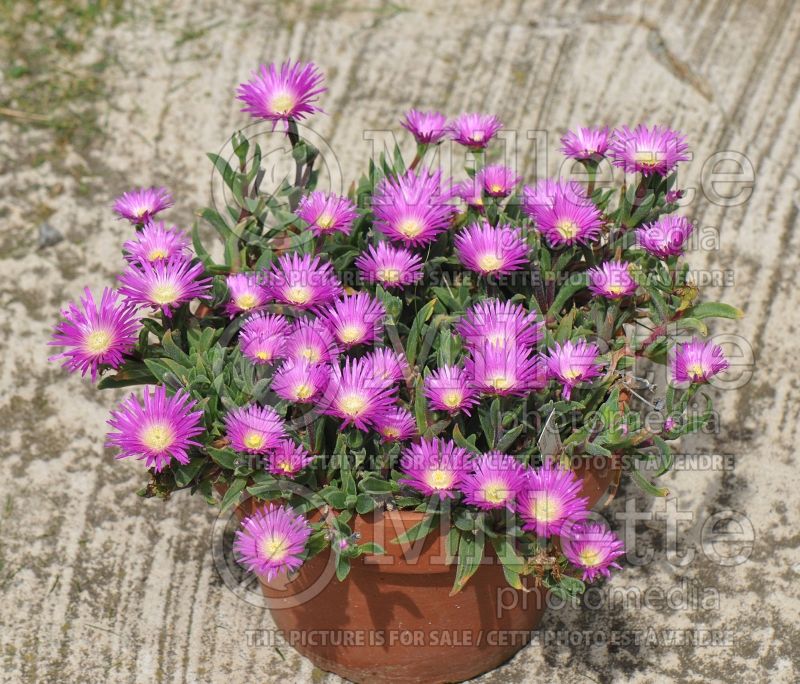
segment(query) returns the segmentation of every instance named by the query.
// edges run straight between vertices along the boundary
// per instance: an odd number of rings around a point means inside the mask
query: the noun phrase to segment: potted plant
[[[697,414],[703,384],[728,366],[720,347],[699,337],[676,342],[678,335],[707,334],[705,319],[740,315],[724,303],[699,303],[682,256],[693,231],[688,219],[674,215],[682,192],[674,188],[676,165],[687,158],[684,137],[660,125],[572,130],[563,139],[563,153],[585,172],[585,181],[544,179],[527,186],[512,169],[487,161],[487,150],[503,124],[495,117],[466,113],[448,123],[444,115],[410,110],[402,123],[416,141],[416,155],[408,165],[399,147],[374,161],[346,196],[317,190],[319,150],[300,134],[300,121],[317,112],[323,77],[313,64],[287,63],[262,68],[237,91],[248,114],[270,125],[290,145],[295,172],[271,189],[262,188],[266,164],[260,146],[240,132],[232,136],[232,161],[209,154],[230,199],[198,216],[219,235],[223,248],[213,255],[196,223],[191,236],[159,219],[174,201],[163,187],[134,190],[119,197],[113,210],[134,228],[122,251],[127,264],[118,287],[69,305],[51,343],[63,347],[64,365],[106,388],[145,385],[112,411],[108,441],[124,457],[142,458],[151,478],[140,495],[165,497],[186,489],[243,518],[233,546],[239,562],[260,576],[277,624],[314,663],[357,681],[459,681],[493,668],[519,650],[541,618],[546,594],[572,595],[617,567],[623,544],[589,510],[623,469],[651,495],[665,494],[639,471],[643,463],[656,461],[656,478],[672,465],[669,442],[702,427],[711,417],[710,398]],[[634,366],[640,358],[669,366],[670,385],[660,399],[638,395]],[[466,177],[456,184],[432,166],[435,150],[445,140],[467,153]],[[595,182],[601,164],[625,174],[623,185]]]

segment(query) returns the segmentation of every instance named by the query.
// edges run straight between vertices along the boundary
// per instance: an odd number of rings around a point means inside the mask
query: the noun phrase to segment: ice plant
[[[371,366],[373,376],[392,383],[404,380],[409,372],[409,368],[407,360],[404,354],[389,348],[383,347],[375,349],[365,356],[366,359]]]
[[[446,119],[445,115],[435,111],[425,112],[414,109],[410,109],[406,114],[401,124],[407,130],[411,133],[418,144],[434,144],[439,142],[443,139],[447,132]]]
[[[293,440],[287,438],[281,440],[275,448],[267,456],[266,470],[274,475],[289,477],[293,477],[313,462],[314,457],[309,455],[305,448],[301,445],[296,444]]]
[[[386,242],[380,242],[376,245],[370,245],[365,252],[356,259],[355,263],[363,280],[370,283],[379,283],[387,289],[400,289],[418,282],[423,276],[422,258],[407,249],[394,247]]]
[[[353,224],[358,215],[356,208],[352,201],[347,198],[315,190],[301,199],[296,212],[297,216],[308,224],[309,229],[316,236],[335,232],[339,232],[345,235],[349,235]]]
[[[589,289],[596,295],[611,299],[618,299],[634,294],[637,288],[637,284],[630,273],[631,264],[627,262],[610,261],[588,270],[589,282]]]
[[[591,206],[591,201],[587,196],[586,189],[575,181],[565,181],[554,179],[544,179],[532,186],[523,186],[523,211],[530,217],[536,220],[554,205],[557,196],[562,196],[569,202],[573,204]]]
[[[80,306],[71,302],[66,310],[62,311],[63,320],[56,325],[50,345],[66,348],[62,353],[52,356],[51,360],[64,358],[63,366],[73,372],[80,371],[82,376],[89,372],[92,382],[96,380],[98,371],[105,367],[115,369],[120,367],[126,354],[131,352],[137,340],[141,326],[134,306],[126,302],[120,302],[118,292],[108,288],[104,289],[98,304],[87,287],[84,292],[85,296],[80,299]]]
[[[543,388],[546,383],[546,374],[539,358],[525,346],[494,344],[486,341],[478,348],[471,351],[465,362],[465,367],[475,386],[482,394],[488,395],[505,396],[509,395],[524,396],[534,390]]]
[[[483,510],[505,508],[513,509],[516,499],[525,486],[526,476],[523,466],[512,456],[494,451],[482,455],[471,462],[471,470],[462,480],[459,487],[464,494],[465,502]]]
[[[455,325],[455,329],[469,349],[479,349],[486,343],[503,346],[514,345],[533,348],[543,337],[543,324],[537,321],[537,316],[535,312],[528,313],[522,305],[496,299],[485,299],[473,305]]]
[[[571,392],[578,384],[592,379],[601,374],[601,368],[597,359],[599,352],[597,345],[581,339],[574,343],[569,340],[562,344],[557,342],[551,351],[544,357],[550,375],[558,380],[563,386],[563,398],[568,401],[571,397]]]
[[[277,447],[278,443],[285,435],[285,427],[282,419],[272,406],[261,407],[255,404],[246,406],[235,409],[225,415],[224,422],[226,438],[235,451],[253,454],[263,454]]]
[[[270,504],[265,508],[244,519],[240,530],[236,533],[233,548],[238,559],[246,568],[267,580],[272,580],[278,575],[296,571],[302,565],[305,546],[311,534],[311,528],[304,516],[296,513],[289,507]]]
[[[307,254],[302,256],[296,253],[280,256],[274,264],[271,271],[265,275],[265,283],[270,296],[276,301],[302,309],[309,309],[317,306],[329,304],[342,292],[342,287],[330,263],[323,263],[318,257]]]
[[[665,176],[672,172],[678,163],[689,159],[687,143],[683,135],[666,127],[657,125],[650,128],[640,123],[634,130],[624,126],[616,130],[610,145],[610,153],[613,164],[624,169],[627,173],[640,173],[644,176],[655,174]]]
[[[451,185],[443,182],[441,172],[424,169],[410,170],[398,177],[384,178],[376,187],[373,199],[373,210],[375,217],[375,227],[389,238],[409,246],[418,246],[430,243],[441,233],[450,227],[455,210],[449,202],[452,194]]]
[[[473,113],[465,113],[456,118],[449,126],[450,135],[455,142],[475,150],[483,150],[502,127],[502,123],[496,116]]]
[[[172,397],[167,394],[166,388],[162,385],[152,389],[145,389],[140,402],[135,393],[121,403],[118,409],[112,412],[108,423],[112,430],[107,437],[107,445],[121,449],[117,459],[132,457],[145,461],[147,467],[160,472],[174,460],[182,465],[190,462],[189,449],[193,446],[199,446],[199,442],[193,439],[204,432],[202,411],[193,411],[197,403],[183,390],[178,390]]]
[[[329,368],[324,365],[310,362],[304,359],[287,361],[278,369],[272,383],[272,389],[283,399],[295,404],[313,404],[320,396],[327,386],[329,375]]]
[[[133,264],[119,277],[120,286],[119,291],[130,302],[139,306],[159,308],[166,317],[171,317],[174,310],[196,298],[208,298],[211,282],[210,278],[203,278],[204,270],[202,263],[189,261],[179,256],[168,261],[144,262]]]
[[[347,349],[357,345],[372,342],[380,332],[382,320],[385,314],[385,310],[383,306],[378,300],[374,299],[366,292],[359,292],[352,295],[346,295],[332,304],[330,308],[320,311],[321,317],[339,343]]]
[[[382,442],[400,442],[415,438],[418,434],[417,426],[413,416],[408,410],[401,407],[395,407],[384,412],[375,419],[375,429],[381,436]]]
[[[299,319],[294,325],[287,338],[286,347],[288,357],[297,360],[302,360],[314,363],[329,363],[338,359],[339,349],[333,334],[329,328],[319,319],[311,321],[304,319]]]
[[[455,185],[453,189],[453,194],[461,199],[471,208],[481,212],[483,211],[484,204],[483,193],[483,186],[474,179],[467,179]]]
[[[289,323],[283,316],[271,314],[258,313],[248,317],[243,324],[240,333],[239,342],[242,353],[254,363],[258,365],[270,364],[285,356],[286,340],[290,327]]]
[[[548,537],[559,533],[563,524],[568,521],[574,522],[586,518],[588,499],[581,497],[581,483],[572,471],[555,465],[548,458],[541,468],[528,470],[526,483],[517,503],[519,513],[524,522],[523,529],[531,530],[539,537]]]
[[[488,165],[479,171],[476,175],[475,180],[485,193],[492,197],[501,198],[509,196],[514,190],[522,178],[511,169],[502,165]]]
[[[452,414],[462,412],[468,416],[471,415],[471,408],[479,403],[478,392],[470,377],[462,367],[444,365],[425,378],[424,383],[425,395],[429,401],[431,408],[448,412]]]
[[[326,90],[322,85],[323,77],[314,64],[294,63],[288,61],[280,65],[261,65],[259,70],[252,74],[251,80],[239,86],[237,92],[238,99],[246,105],[242,110],[255,118],[270,120],[275,124],[279,121],[300,120],[320,110],[316,105],[317,97]]]
[[[693,226],[685,217],[663,216],[657,220],[636,230],[636,238],[639,245],[652,255],[662,259],[683,254],[686,243],[693,231]]]
[[[400,466],[403,476],[398,481],[428,496],[436,496],[443,499],[450,499],[456,496],[469,468],[469,452],[458,446],[452,441],[434,437],[430,439],[422,439],[418,443],[410,445],[401,455]]]
[[[597,161],[605,155],[609,146],[609,130],[607,126],[602,128],[594,128],[580,127],[575,130],[569,130],[561,139],[563,155],[581,161]]]
[[[119,217],[127,220],[136,225],[141,225],[146,223],[156,215],[174,204],[173,199],[165,187],[151,187],[149,188],[140,188],[125,192],[114,201],[113,210]]]
[[[249,272],[251,273],[240,273],[229,275],[226,280],[226,284],[230,298],[226,306],[226,310],[229,316],[233,317],[238,314],[262,307],[269,301],[269,296],[262,283],[261,274]]]
[[[149,222],[133,239],[126,241],[123,245],[126,260],[133,262],[169,260],[176,256],[186,258],[190,257],[190,240],[186,234],[174,226],[168,229],[163,222]]]
[[[602,213],[593,203],[575,203],[570,192],[556,192],[551,207],[541,207],[535,214],[536,227],[554,248],[573,245],[577,243],[584,244],[597,240],[600,236],[603,224]]]
[[[624,545],[613,533],[602,525],[593,523],[575,525],[562,543],[564,553],[569,561],[577,567],[583,569],[583,581],[592,581],[599,575],[609,577],[611,568],[621,569],[620,565],[615,562],[618,557],[624,554]]]
[[[505,275],[526,268],[529,263],[529,248],[519,229],[506,225],[493,226],[487,223],[471,225],[460,232],[454,240],[455,249],[461,262],[469,269],[483,275]]]
[[[347,358],[342,367],[336,366],[331,367],[329,384],[325,393],[318,405],[324,413],[340,419],[342,428],[352,425],[363,432],[369,430],[384,413],[395,404],[396,390],[392,383],[373,375],[371,364],[364,359],[353,359]]]
[[[712,377],[727,369],[729,364],[724,355],[722,348],[711,341],[706,342],[695,337],[691,341],[678,344],[675,349],[672,363],[673,377],[677,383],[705,383]]]

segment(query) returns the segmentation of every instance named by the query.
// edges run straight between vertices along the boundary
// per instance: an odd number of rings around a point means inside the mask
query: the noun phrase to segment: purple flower
[[[287,438],[281,440],[273,451],[268,454],[266,468],[269,473],[280,476],[293,477],[310,464],[315,458],[309,455],[305,448],[301,445],[296,444],[293,440]]]
[[[321,318],[331,331],[339,343],[347,349],[357,345],[373,341],[380,330],[385,311],[383,304],[370,296],[367,292],[361,291],[351,295],[345,295],[328,308],[319,312]]]
[[[174,459],[184,465],[190,462],[188,451],[191,446],[201,446],[191,438],[203,433],[202,411],[192,411],[196,404],[184,390],[179,390],[172,396],[168,396],[165,386],[161,385],[144,389],[141,404],[134,393],[124,400],[116,411],[112,411],[108,424],[115,432],[109,432],[106,445],[120,448],[121,452],[116,458],[134,457],[145,460],[147,468],[154,468],[158,473]]]
[[[300,200],[296,213],[298,217],[307,223],[310,230],[316,236],[338,232],[349,235],[353,224],[358,215],[356,208],[352,201],[345,197],[329,194],[319,191],[314,191]]]
[[[414,254],[407,249],[394,247],[386,242],[380,242],[375,246],[369,246],[366,251],[355,260],[355,264],[358,269],[363,280],[367,282],[378,282],[384,287],[390,289],[394,288],[398,289],[417,282],[422,278],[422,260],[420,256]]]
[[[225,307],[226,311],[230,317],[264,306],[270,297],[262,284],[260,273],[239,273],[228,275],[226,279],[226,284],[230,297]]]
[[[402,454],[400,461],[401,468],[405,476],[397,482],[406,485],[428,496],[435,495],[441,498],[454,498],[469,468],[469,452],[458,446],[452,441],[438,438],[423,439],[418,443],[410,445]]]
[[[375,430],[381,435],[381,442],[399,442],[414,438],[418,435],[417,426],[413,417],[409,411],[401,407],[394,407],[377,417],[374,423]]]
[[[665,197],[665,203],[670,204],[677,203],[685,194],[683,190],[677,189],[678,190],[670,191],[666,192]]]
[[[637,288],[637,284],[630,274],[630,263],[621,261],[610,261],[588,270],[589,282],[589,289],[596,295],[611,299],[619,299],[634,294]]]
[[[174,257],[181,257],[187,259],[191,257],[191,253],[189,249],[190,241],[186,234],[174,226],[170,230],[166,228],[164,222],[150,222],[138,233],[134,239],[127,241],[123,244],[123,249],[126,253],[125,258],[130,262],[169,260]]]
[[[454,195],[460,198],[470,207],[482,212],[484,206],[483,193],[483,188],[481,184],[477,182],[477,179],[467,179],[454,186],[453,191]]]
[[[592,160],[597,161],[604,156],[609,146],[609,130],[607,126],[602,128],[592,128],[580,127],[575,131],[569,130],[561,139],[563,154],[577,160]]]
[[[455,325],[456,332],[464,340],[465,346],[471,349],[479,348],[486,342],[496,345],[514,345],[533,348],[543,337],[543,323],[537,322],[535,312],[528,313],[522,305],[509,302],[502,302],[497,299],[486,299],[473,305]]]
[[[682,254],[685,248],[685,244],[693,232],[694,226],[683,216],[662,216],[657,220],[636,230],[636,236],[638,244],[649,253],[659,258],[664,259],[670,256],[677,256]]]
[[[523,529],[533,531],[541,538],[559,534],[562,526],[566,521],[574,521],[585,518],[587,511],[588,499],[581,496],[581,483],[572,471],[554,465],[551,460],[547,460],[539,470],[529,470],[526,485],[517,502],[517,509],[524,522]]]
[[[121,285],[119,292],[136,305],[160,308],[165,316],[171,317],[173,310],[195,298],[208,298],[211,285],[211,278],[200,278],[204,273],[203,263],[193,263],[179,257],[168,261],[144,262],[129,267],[119,278]]]
[[[276,360],[284,357],[285,353],[286,340],[289,330],[289,322],[282,316],[262,313],[258,313],[248,317],[242,326],[239,339],[240,348],[243,354],[254,363],[258,365],[271,364]]]
[[[522,178],[511,169],[501,165],[488,165],[482,169],[476,174],[475,181],[489,196],[500,198],[506,197],[511,194]]]
[[[568,535],[561,535],[561,541],[562,549],[569,562],[579,568],[583,569],[583,581],[592,581],[599,575],[610,577],[610,568],[622,569],[614,560],[624,553],[624,545],[612,532],[601,525],[590,523],[575,525]]]
[[[272,389],[282,398],[292,403],[307,404],[316,400],[324,391],[327,385],[329,376],[329,368],[323,364],[313,363],[304,359],[300,360],[290,360],[284,363],[275,374],[272,384]]]
[[[552,246],[556,248],[577,243],[585,244],[600,237],[603,224],[602,213],[593,203],[586,203],[576,204],[570,198],[571,194],[558,192],[555,196],[551,207],[541,207],[535,212],[536,227]]]
[[[526,484],[525,468],[512,456],[493,451],[482,455],[472,461],[472,471],[465,476],[460,484],[460,488],[465,496],[464,502],[485,510],[505,508],[513,509],[517,495],[523,490]]]
[[[729,365],[720,346],[710,341],[706,342],[694,337],[691,341],[677,345],[673,353],[673,378],[678,383],[705,383],[713,376],[727,369]]]
[[[237,98],[246,104],[242,110],[255,118],[270,120],[274,123],[283,120],[299,120],[318,111],[323,111],[315,104],[319,95],[327,90],[321,86],[323,77],[314,64],[292,63],[287,61],[278,68],[273,64],[260,66],[260,72],[253,72],[251,80],[238,86]]]
[[[158,213],[174,205],[174,200],[164,187],[151,187],[149,188],[139,188],[124,193],[114,201],[113,210],[119,217],[127,220],[136,225],[145,224]]]
[[[540,216],[545,214],[547,210],[553,207],[557,196],[564,196],[570,203],[578,205],[593,206],[583,187],[575,181],[563,181],[559,179],[543,179],[534,186],[523,186],[523,212],[531,218],[538,221]]]
[[[546,384],[546,373],[539,359],[529,348],[516,345],[499,345],[486,342],[480,347],[473,350],[465,362],[465,368],[478,390],[483,394],[503,396],[511,395],[523,396],[535,390],[542,389]]]
[[[340,352],[332,333],[324,323],[318,319],[312,321],[301,319],[295,323],[288,337],[286,347],[287,353],[290,359],[303,360],[313,363],[330,363],[336,361]]]
[[[328,304],[341,294],[342,287],[330,263],[322,263],[319,257],[307,254],[302,256],[294,253],[281,256],[273,266],[266,279],[266,285],[271,297],[282,303],[305,309]]]
[[[280,574],[294,572],[302,566],[304,549],[312,530],[304,516],[296,514],[289,506],[280,507],[270,503],[266,508],[258,510],[251,516],[242,521],[241,529],[236,532],[233,548],[238,560],[249,570],[270,581]]]
[[[424,245],[433,241],[437,235],[450,227],[455,209],[449,204],[452,194],[452,188],[447,184],[443,184],[441,171],[430,171],[425,168],[418,171],[410,170],[396,178],[389,177],[382,180],[377,185],[373,199],[373,209],[376,229],[394,240],[402,242],[408,246]]]
[[[65,351],[54,356],[50,360],[64,358],[63,366],[71,372],[80,371],[83,377],[89,371],[92,381],[96,380],[98,371],[103,365],[116,369],[123,363],[125,354],[129,353],[136,343],[141,326],[134,306],[127,302],[118,302],[119,295],[115,290],[104,288],[99,307],[87,287],[84,297],[80,299],[81,308],[72,302],[61,312],[64,319],[55,326],[53,338],[48,345],[64,347]]]
[[[572,389],[580,383],[591,379],[601,374],[600,364],[596,361],[599,354],[599,349],[596,344],[587,342],[581,339],[574,343],[568,340],[562,344],[557,342],[548,355],[543,356],[550,374],[563,384],[563,397],[565,401],[570,401]]]
[[[474,113],[465,113],[456,118],[449,127],[451,138],[458,143],[472,149],[484,149],[490,141],[502,127],[500,120],[495,115],[485,115]]]
[[[454,245],[461,263],[471,270],[484,275],[503,275],[525,268],[529,263],[528,254],[529,248],[519,229],[503,224],[493,227],[487,221],[482,224],[473,224],[465,228],[455,237]]]
[[[434,144],[440,142],[447,132],[446,121],[446,116],[438,112],[424,112],[412,109],[406,113],[401,125],[409,131],[414,137],[418,144]]]
[[[277,447],[280,440],[285,437],[285,427],[283,421],[273,407],[269,406],[261,407],[255,404],[235,409],[227,414],[224,419],[226,436],[235,451],[253,454],[263,454]]]
[[[433,409],[446,411],[452,414],[462,412],[469,416],[472,407],[479,403],[477,391],[471,379],[464,369],[457,366],[443,366],[424,379],[424,393]]]
[[[409,372],[409,366],[405,355],[401,352],[397,352],[389,348],[384,347],[375,349],[365,356],[366,359],[371,366],[374,376],[385,381],[393,383],[405,380]]]
[[[613,164],[631,173],[639,172],[646,176],[656,173],[663,176],[667,175],[681,162],[689,159],[687,143],[683,135],[666,127],[656,125],[651,128],[640,124],[633,130],[626,126],[616,130],[610,145],[610,151]]]
[[[322,412],[342,419],[342,429],[353,424],[358,430],[367,431],[389,409],[394,405],[397,390],[392,384],[373,375],[371,365],[364,359],[346,359],[343,368],[336,366],[332,367],[328,386],[324,396],[320,402]]]

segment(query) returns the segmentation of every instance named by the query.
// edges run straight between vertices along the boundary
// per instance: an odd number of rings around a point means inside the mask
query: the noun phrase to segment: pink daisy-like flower
[[[578,160],[592,160],[597,161],[604,156],[609,146],[609,129],[607,126],[602,128],[592,128],[580,127],[574,131],[570,130],[561,138],[562,151],[565,156]]]
[[[336,276],[330,263],[322,263],[319,257],[307,254],[302,256],[296,253],[281,255],[266,277],[266,285],[271,297],[282,303],[305,309],[328,304],[341,294],[343,290],[341,284]]]
[[[49,360],[64,359],[63,366],[71,372],[80,371],[83,377],[88,371],[95,382],[99,368],[106,366],[115,369],[123,363],[125,354],[129,353],[135,345],[141,328],[134,306],[128,302],[118,302],[119,294],[110,288],[104,289],[98,306],[88,288],[84,290],[85,296],[80,299],[80,308],[72,302],[61,312],[64,319],[55,326],[53,338],[48,345],[64,347],[65,351],[50,358]]]
[[[613,164],[631,173],[639,172],[646,176],[656,173],[663,176],[667,175],[681,162],[689,159],[687,142],[683,135],[666,127],[655,125],[651,129],[641,123],[633,130],[626,126],[616,130],[610,145],[610,152]]]
[[[513,170],[502,165],[488,165],[482,169],[476,174],[475,181],[489,196],[500,198],[506,197],[511,194],[521,179]]]
[[[493,115],[486,115],[475,113],[466,113],[459,116],[450,124],[449,129],[451,137],[454,141],[471,149],[484,149],[492,139],[503,126],[499,119]]]
[[[565,401],[570,401],[572,389],[580,383],[587,381],[601,374],[601,369],[597,359],[599,355],[599,349],[596,344],[587,342],[581,339],[574,343],[568,340],[562,344],[556,342],[554,348],[544,357],[549,373],[563,385],[563,397]]]
[[[174,201],[165,187],[151,187],[149,188],[139,188],[124,193],[114,201],[113,210],[119,217],[127,220],[136,225],[144,224],[157,214],[173,205]]]
[[[401,352],[397,352],[392,349],[383,347],[375,349],[368,354],[365,357],[371,365],[375,377],[393,383],[404,380],[409,372],[409,366],[405,355]]]
[[[286,574],[298,570],[303,563],[303,554],[312,530],[305,517],[296,513],[289,507],[270,504],[242,521],[241,529],[236,532],[233,548],[238,560],[249,570],[270,581],[280,574]]]
[[[574,526],[569,535],[561,537],[562,550],[570,563],[579,568],[583,569],[583,581],[592,581],[599,575],[610,577],[610,568],[622,569],[615,560],[624,553],[624,545],[612,532],[600,524],[589,523]]]
[[[173,310],[195,298],[208,298],[211,285],[211,278],[201,278],[204,272],[203,263],[193,263],[179,257],[168,261],[144,262],[129,267],[119,278],[120,285],[119,292],[126,297],[128,301],[140,306],[148,306],[161,309],[165,316],[171,317]]]
[[[339,196],[318,191],[314,191],[300,199],[296,212],[297,216],[308,224],[309,228],[315,236],[337,232],[349,235],[353,224],[358,215],[356,208],[352,201],[346,197]]]
[[[258,365],[270,364],[276,360],[285,357],[286,338],[290,328],[288,321],[282,316],[271,314],[257,313],[248,317],[242,326],[239,339],[240,348],[243,354],[254,363]]]
[[[609,299],[619,299],[634,294],[637,288],[637,284],[630,274],[630,263],[622,261],[610,261],[588,270],[589,282],[589,289],[596,295]]]
[[[581,483],[572,471],[555,465],[548,459],[539,470],[529,470],[526,485],[517,502],[517,509],[524,521],[523,529],[533,531],[540,537],[547,537],[558,534],[566,521],[575,521],[585,518],[587,511],[588,499],[581,496]]]
[[[313,320],[301,319],[295,323],[287,339],[286,348],[289,359],[307,361],[311,363],[328,363],[335,362],[340,352],[334,336],[324,322],[318,319]]]
[[[401,407],[394,407],[377,417],[374,423],[375,430],[381,435],[381,442],[397,442],[409,440],[417,436],[418,434],[416,422],[412,415],[408,410]]]
[[[552,246],[556,248],[577,243],[585,244],[594,240],[600,236],[603,224],[602,213],[593,203],[576,204],[570,200],[566,193],[557,193],[551,207],[540,208],[536,213],[536,227]]]
[[[226,284],[230,297],[225,307],[227,313],[231,317],[243,312],[251,311],[263,306],[268,302],[269,296],[261,281],[261,274],[252,273],[239,273],[228,275],[226,279]]]
[[[427,496],[435,495],[442,499],[455,497],[469,469],[469,451],[457,446],[453,441],[439,438],[423,439],[405,449],[400,460],[400,466],[405,476],[397,481],[414,489]]]
[[[383,304],[369,295],[369,293],[361,291],[351,295],[345,295],[324,310],[319,311],[322,320],[329,328],[339,343],[347,349],[360,344],[368,343],[374,340],[381,329],[381,323],[385,313]]]
[[[454,241],[455,249],[462,264],[471,270],[484,275],[503,275],[523,269],[529,264],[528,252],[529,248],[519,228],[503,224],[494,227],[487,222],[481,224],[473,224],[459,232]]]
[[[444,114],[434,111],[430,112],[423,112],[415,109],[411,109],[406,113],[401,125],[409,131],[414,137],[418,144],[434,144],[440,142],[447,132],[446,117]]]
[[[452,414],[461,412],[471,416],[471,408],[479,403],[478,393],[471,379],[465,370],[457,366],[443,366],[424,379],[424,394],[434,409],[446,411]]]
[[[355,264],[358,269],[363,280],[370,283],[377,282],[387,289],[399,289],[417,282],[422,278],[422,261],[421,257],[404,248],[396,248],[385,242],[379,242],[376,246],[370,245],[367,250],[355,260]]]
[[[144,388],[141,402],[134,393],[122,401],[117,410],[112,412],[108,424],[115,432],[108,432],[107,445],[121,449],[118,459],[132,457],[145,460],[147,468],[154,468],[156,472],[162,471],[173,459],[184,465],[190,462],[188,451],[191,446],[201,446],[191,438],[203,433],[202,411],[192,411],[196,404],[184,390],[179,390],[172,396],[168,396],[165,386],[161,385],[152,388]]]
[[[322,393],[328,384],[329,370],[328,366],[303,360],[290,360],[284,363],[275,374],[272,384],[272,389],[282,398],[293,403],[307,404],[316,400]]]
[[[578,205],[593,205],[588,197],[584,188],[581,184],[575,181],[565,181],[558,179],[544,179],[537,182],[535,186],[523,186],[523,201],[522,208],[524,213],[531,218],[538,221],[540,216],[553,207],[557,196],[562,196],[572,203]]]
[[[269,406],[261,407],[255,404],[246,406],[235,409],[227,414],[224,419],[226,436],[234,450],[253,454],[263,454],[277,447],[280,440],[285,437],[285,424],[273,407]]]
[[[287,438],[281,440],[275,449],[268,454],[266,466],[267,471],[272,474],[281,476],[292,477],[296,475],[313,461],[314,457],[309,455],[305,448],[301,445],[296,444],[292,439]]]
[[[253,72],[251,80],[238,86],[236,97],[246,105],[242,110],[255,118],[270,120],[274,123],[283,120],[300,120],[322,109],[316,106],[317,97],[327,89],[321,86],[323,77],[313,63],[304,64],[300,62],[292,63],[288,61],[278,67],[274,64],[260,66],[260,72]]]
[[[730,366],[725,357],[722,348],[711,341],[705,342],[698,338],[694,338],[689,342],[678,344],[674,350],[672,367],[674,380],[679,383],[705,383],[712,377],[725,370]]]
[[[424,168],[417,171],[411,170],[396,178],[385,178],[378,183],[373,198],[373,208],[376,229],[390,238],[404,243],[409,246],[425,245],[433,241],[437,235],[450,227],[455,210],[449,203],[452,196],[452,188],[447,184],[443,184],[441,171],[430,171]]]
[[[174,226],[170,230],[166,228],[164,222],[150,222],[138,233],[134,239],[127,241],[123,244],[126,260],[132,262],[168,260],[174,257],[182,257],[187,259],[191,257],[191,253],[189,249],[190,241],[186,234]]]
[[[665,215],[657,220],[636,230],[637,243],[650,254],[662,259],[683,254],[686,243],[693,231],[694,227],[685,217]]]
[[[344,367],[332,366],[329,383],[324,396],[319,403],[322,412],[342,419],[342,429],[353,424],[358,430],[367,431],[388,410],[394,405],[397,390],[392,384],[373,375],[371,365],[364,359],[354,359],[346,358]]]
[[[476,458],[471,463],[472,469],[462,480],[459,487],[465,496],[464,502],[485,510],[505,508],[513,509],[517,495],[523,490],[526,484],[526,476],[524,467],[512,456],[493,451]]]
[[[511,395],[522,396],[546,386],[546,372],[540,360],[529,348],[517,345],[499,345],[486,342],[479,348],[472,350],[471,355],[465,361],[465,368],[478,390],[483,394],[503,396]]]
[[[483,193],[483,186],[475,179],[467,179],[454,186],[453,191],[454,196],[458,197],[464,201],[468,206],[482,212],[484,206]]]
[[[509,302],[503,302],[497,299],[486,299],[473,305],[455,325],[456,331],[469,349],[479,348],[486,342],[499,346],[512,345],[533,348],[543,337],[544,323],[536,321],[536,312],[527,313],[522,305]]]

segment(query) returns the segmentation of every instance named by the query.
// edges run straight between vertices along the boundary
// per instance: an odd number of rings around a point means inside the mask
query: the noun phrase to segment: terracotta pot
[[[543,590],[517,591],[507,585],[500,564],[492,552],[460,593],[449,597],[455,576],[455,565],[447,562],[445,551],[445,530],[434,531],[416,548],[394,544],[390,541],[421,520],[422,513],[399,511],[356,517],[354,525],[362,541],[376,541],[386,549],[386,556],[364,556],[354,561],[346,582],[336,581],[327,551],[306,562],[292,582],[262,584],[265,596],[270,600],[272,616],[284,639],[318,667],[338,674],[354,682],[425,684],[462,681],[496,668],[525,645],[544,614],[545,598]]]
[[[573,464],[573,470],[582,482],[582,496],[589,498],[589,507],[593,508],[603,499],[605,494],[609,494],[608,501],[615,495],[622,471],[622,463],[620,458],[616,455],[611,458],[589,456],[584,458],[578,458]]]

